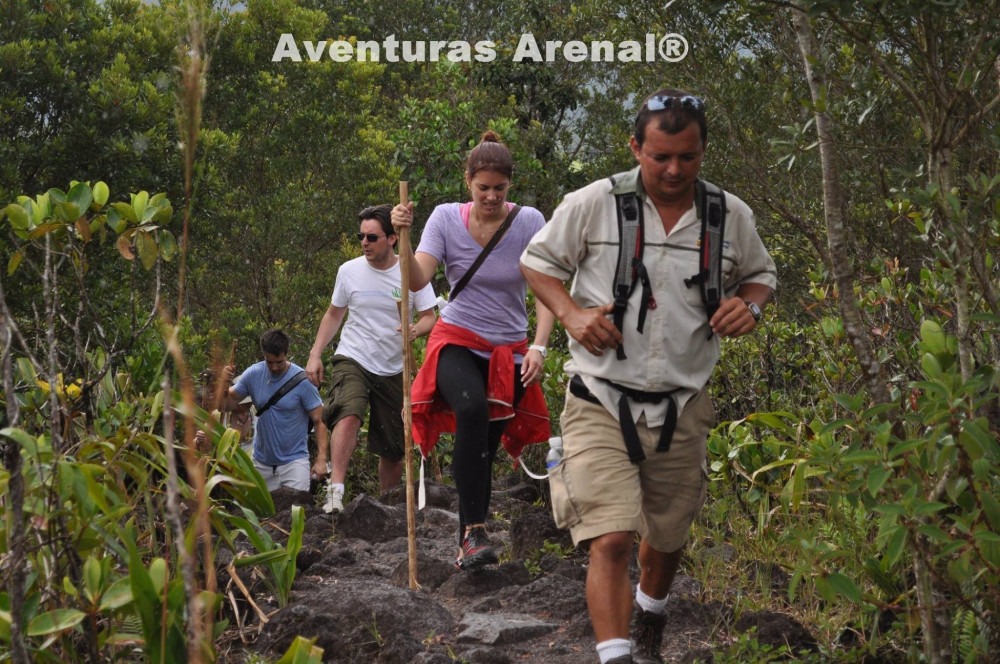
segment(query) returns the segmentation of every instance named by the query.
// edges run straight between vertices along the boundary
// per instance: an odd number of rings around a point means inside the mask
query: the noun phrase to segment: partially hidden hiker
[[[379,457],[378,471],[380,490],[384,492],[400,483],[404,457],[402,353],[398,299],[401,282],[399,260],[394,250],[398,238],[390,220],[391,205],[385,204],[365,208],[358,215],[360,226],[357,234],[364,256],[343,263],[338,270],[330,304],[321,321],[306,367],[307,376],[317,388],[322,384],[324,369],[322,354],[339,329],[346,316],[333,359],[329,395],[324,408],[324,420],[330,432],[331,472],[326,488],[325,513],[340,513],[344,508],[345,480],[350,459],[356,447],[361,426],[370,409],[367,437],[368,450]],[[410,295],[410,311],[418,311],[418,319],[409,329],[411,341],[429,333],[436,319],[434,310],[436,299],[430,284]]]
[[[272,329],[261,335],[260,346],[264,359],[247,368],[227,393],[227,408],[233,409],[248,396],[252,399],[257,418],[256,422],[252,458],[254,465],[264,478],[269,492],[285,486],[304,491],[310,490],[310,474],[320,467],[326,471],[326,455],[321,451],[314,467],[310,468],[308,440],[310,421],[314,428],[317,441],[327,441],[327,431],[322,419],[322,403],[317,388],[306,379],[304,369],[288,360],[289,338],[282,330]],[[229,365],[225,370],[225,379],[232,381],[235,367]]]
[[[551,312],[539,302],[536,307],[536,329],[532,345],[527,341],[528,318],[525,281],[519,271],[518,258],[532,236],[545,225],[544,216],[535,208],[518,206],[506,201],[513,174],[513,157],[494,132],[488,130],[468,155],[465,179],[472,202],[441,204],[430,215],[410,264],[410,287],[417,290],[429,282],[442,262],[450,288],[449,302],[429,336],[425,360],[412,386],[413,438],[426,459],[442,432],[455,432],[452,468],[459,500],[459,568],[471,571],[499,561],[485,526],[491,495],[492,467],[501,441],[515,459],[525,445],[549,439],[550,429],[548,413],[539,382],[543,374],[548,339],[554,322]],[[414,206],[400,204],[392,209],[392,224],[398,229],[412,224]]]
[[[720,354],[720,338],[735,338],[753,331],[776,284],[775,266],[757,234],[753,213],[743,201],[697,179],[706,147],[707,133],[704,101],[684,91],[668,87],[646,98],[637,116],[630,145],[638,165],[634,170],[595,182],[567,195],[521,257],[522,270],[537,297],[550,308],[568,331],[571,359],[564,366],[571,379],[561,420],[563,458],[549,473],[555,523],[570,530],[574,543],[590,548],[586,594],[601,663],[663,663],[660,653],[668,595],[692,521],[704,503],[706,488],[706,438],[716,414],[705,386]],[[633,593],[628,576],[638,532],[640,581]],[[563,282],[573,279],[568,293]]]

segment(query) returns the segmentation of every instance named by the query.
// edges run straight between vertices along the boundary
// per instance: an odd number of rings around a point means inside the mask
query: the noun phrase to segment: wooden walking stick
[[[406,489],[408,554],[409,587],[414,590],[418,590],[420,586],[417,580],[416,514],[412,464],[413,456],[411,387],[413,364],[413,358],[410,340],[410,325],[411,317],[409,296],[410,292],[409,283],[411,253],[408,227],[399,230],[399,247],[401,282],[401,301],[400,308],[403,351],[403,416],[404,438],[404,461]],[[400,181],[399,186],[400,203],[405,206],[408,202],[408,182]]]

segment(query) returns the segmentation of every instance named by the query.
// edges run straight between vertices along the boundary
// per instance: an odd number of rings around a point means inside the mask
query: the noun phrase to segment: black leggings
[[[466,525],[485,522],[491,497],[492,467],[507,420],[489,422],[486,390],[489,362],[463,346],[448,345],[441,350],[437,370],[437,390],[455,413],[456,427],[452,467],[459,500],[460,546]],[[516,363],[514,405],[518,404],[524,393],[520,372],[520,365]]]

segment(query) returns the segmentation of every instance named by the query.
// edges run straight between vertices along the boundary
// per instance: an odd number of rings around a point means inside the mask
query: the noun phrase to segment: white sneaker
[[[338,514],[343,511],[344,507],[343,501],[344,489],[336,486],[329,482],[326,487],[326,500],[322,510],[328,514]]]

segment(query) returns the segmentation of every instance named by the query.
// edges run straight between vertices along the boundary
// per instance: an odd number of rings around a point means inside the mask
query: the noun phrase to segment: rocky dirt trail
[[[487,527],[502,556],[498,567],[473,574],[456,570],[453,563],[457,550],[456,496],[453,488],[430,483],[426,508],[418,513],[418,592],[408,588],[405,496],[401,487],[379,499],[359,495],[334,520],[317,508],[311,495],[284,489],[275,494],[276,516],[264,523],[276,541],[283,542],[290,527],[292,503],[306,507],[306,529],[290,603],[280,610],[255,568],[240,568],[238,574],[267,620],[263,624],[225,570],[233,553],[219,551],[219,588],[227,592],[226,615],[235,626],[233,602],[242,615],[244,629],[229,628],[220,645],[220,661],[231,664],[253,661],[252,652],[272,661],[285,651],[297,635],[313,638],[324,651],[324,661],[342,664],[455,664],[512,664],[518,662],[569,664],[597,662],[585,599],[586,555],[572,549],[568,533],[557,529],[542,499],[543,485],[527,483],[495,488],[492,507],[496,518]],[[808,631],[788,615],[770,612],[744,613],[735,620],[732,608],[719,602],[700,603],[701,583],[679,574],[672,591],[662,654],[668,663],[712,662],[712,644],[721,644],[756,626],[759,642],[813,649],[816,643]],[[775,592],[784,592],[778,575]]]

